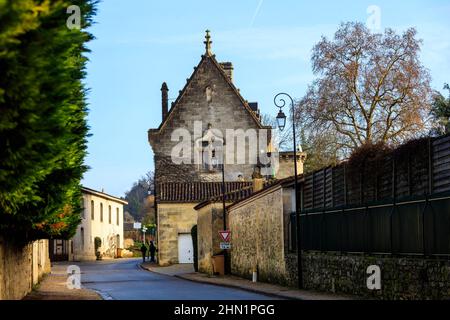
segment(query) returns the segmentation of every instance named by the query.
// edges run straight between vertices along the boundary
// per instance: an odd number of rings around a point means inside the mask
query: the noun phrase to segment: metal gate
[[[49,241],[49,252],[50,260],[53,261],[67,261],[69,257],[70,243],[72,241],[60,239],[52,239],[50,240]]]

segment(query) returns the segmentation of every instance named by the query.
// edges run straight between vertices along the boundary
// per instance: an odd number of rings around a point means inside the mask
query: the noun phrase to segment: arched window
[[[80,202],[82,212],[81,215],[81,216],[84,220],[86,218],[85,214],[86,216],[86,208],[84,200],[84,198],[82,198]]]
[[[100,203],[100,222],[103,222],[103,203]]]
[[[113,223],[112,222],[112,218],[111,205],[109,205],[109,224]]]
[[[95,217],[94,206],[94,202],[95,201],[91,200],[91,218],[93,221]]]
[[[84,250],[85,242],[85,238],[84,240],[85,235],[84,233],[84,229],[82,226],[80,232],[81,241],[81,245],[83,250]]]

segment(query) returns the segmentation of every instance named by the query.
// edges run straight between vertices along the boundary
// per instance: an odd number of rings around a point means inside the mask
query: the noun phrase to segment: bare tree
[[[275,116],[268,114],[262,114],[261,121],[263,125],[272,127],[272,143],[278,150],[283,151],[292,151],[293,147],[292,126],[292,118],[287,119],[285,129],[282,131],[279,130]]]
[[[322,37],[321,41],[314,46],[312,57],[313,73],[319,77],[310,85],[306,94],[297,105],[296,116],[310,134],[331,135],[335,136],[338,149],[343,155],[366,143],[376,143],[380,142],[396,144],[425,132],[428,122],[431,100],[430,76],[419,60],[421,40],[416,39],[416,30],[412,28],[399,35],[387,28],[383,34],[373,34],[361,23],[350,22],[342,24],[335,34],[332,41]]]

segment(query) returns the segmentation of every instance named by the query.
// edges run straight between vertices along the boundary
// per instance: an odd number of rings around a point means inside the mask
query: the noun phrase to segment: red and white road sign
[[[220,233],[219,234],[221,238],[224,242],[229,242],[231,239],[231,231],[229,230],[222,230],[218,232]]]

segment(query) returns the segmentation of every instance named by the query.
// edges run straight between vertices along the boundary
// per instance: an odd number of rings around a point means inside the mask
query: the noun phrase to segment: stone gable
[[[158,129],[149,129],[149,141],[152,147],[154,154],[156,177],[158,183],[165,182],[212,181],[220,181],[221,177],[220,172],[202,172],[197,164],[173,164],[171,160],[171,153],[174,146],[178,144],[178,141],[171,141],[171,134],[178,128],[188,129],[192,138],[192,149],[194,153],[194,121],[201,121],[202,125],[201,132],[207,131],[209,124],[212,129],[218,129],[225,135],[225,129],[241,129],[245,131],[249,129],[257,130],[263,128],[256,113],[249,108],[248,104],[244,101],[231,81],[230,77],[212,55],[203,55],[202,59],[182,91]],[[250,180],[255,166],[247,162],[246,164],[225,164],[226,180],[235,182],[240,174],[246,180]],[[249,141],[246,141],[246,153],[248,154]],[[192,153],[191,160],[195,159]]]

